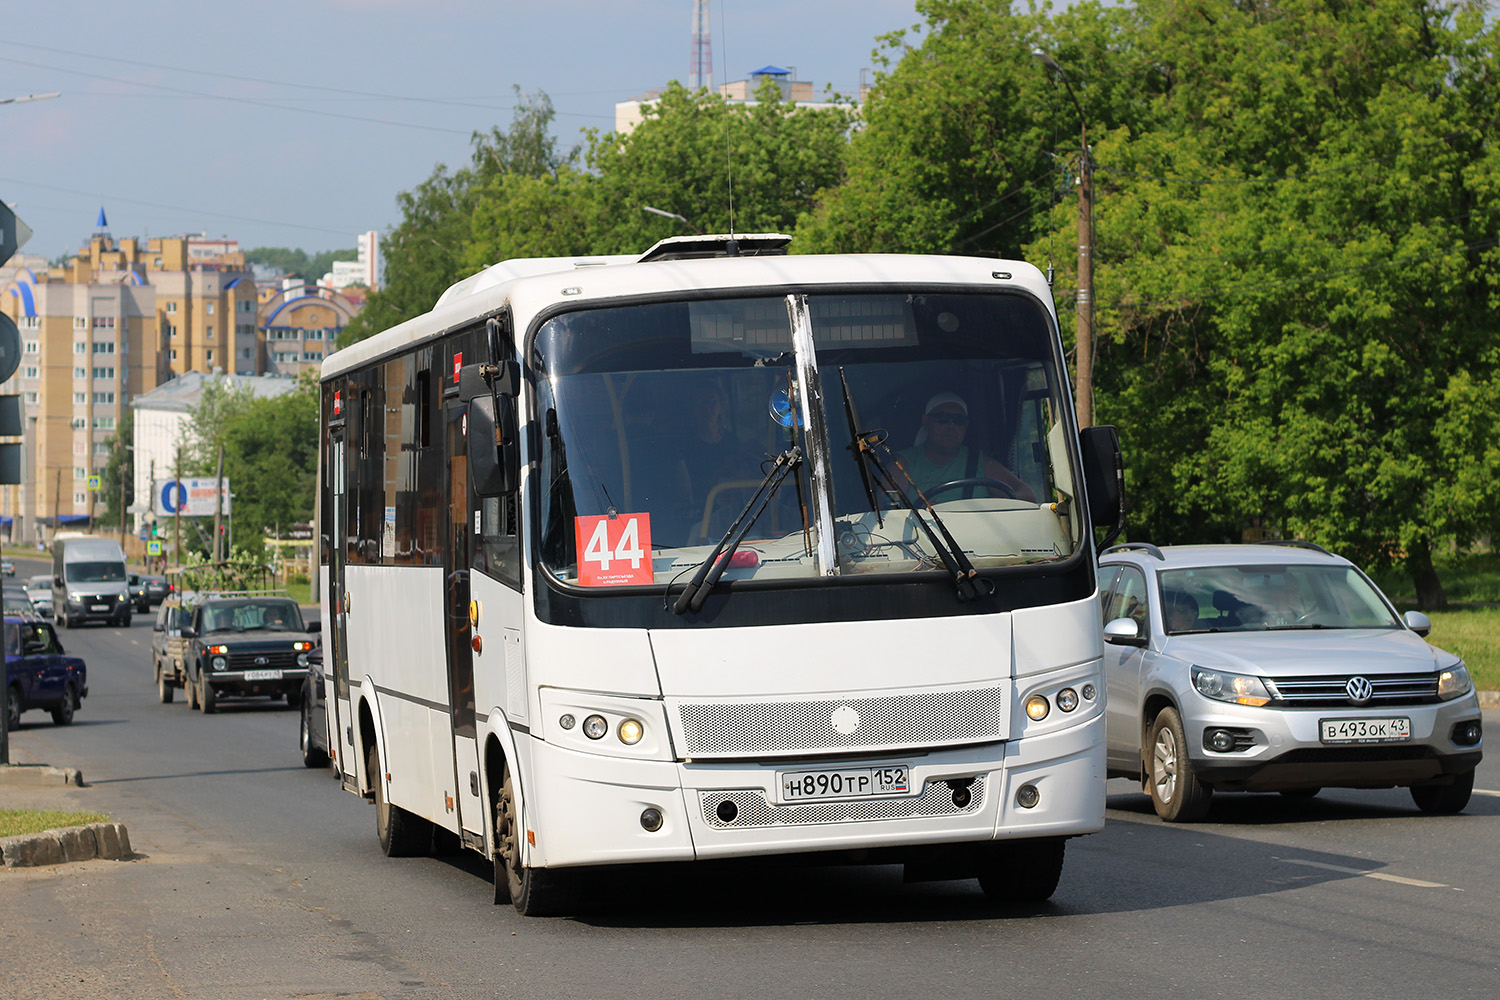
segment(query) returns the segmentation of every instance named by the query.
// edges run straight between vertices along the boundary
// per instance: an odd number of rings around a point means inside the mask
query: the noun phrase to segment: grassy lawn
[[[1432,644],[1462,656],[1479,690],[1500,690],[1500,552],[1482,552],[1436,560],[1436,568],[1450,603],[1448,610],[1428,612],[1434,627],[1428,639]],[[1401,611],[1416,609],[1415,592],[1408,577],[1398,571],[1371,575]]]
[[[74,812],[38,810],[0,809],[0,837],[37,833],[58,828],[110,821],[112,817],[106,814],[93,812]]]

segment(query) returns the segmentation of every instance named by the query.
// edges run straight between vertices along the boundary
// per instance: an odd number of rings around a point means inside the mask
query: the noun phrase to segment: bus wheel
[[[376,748],[372,745],[367,752],[367,767],[375,792],[377,838],[387,857],[411,857],[424,855],[432,837],[431,825],[426,821],[387,800],[384,780]]]
[[[1039,838],[997,844],[984,863],[978,876],[981,887],[989,900],[998,903],[1043,903],[1053,895],[1060,879],[1065,853],[1065,840],[1061,838]]]
[[[575,902],[575,881],[573,873],[524,866],[521,862],[520,827],[511,771],[506,766],[500,795],[495,807],[495,836],[497,848],[494,859],[494,880],[495,902],[499,904],[509,900],[518,912],[525,916],[558,916],[573,911]]]

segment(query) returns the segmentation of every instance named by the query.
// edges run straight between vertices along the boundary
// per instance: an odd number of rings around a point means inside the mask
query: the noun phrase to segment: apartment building
[[[2,499],[14,520],[10,537],[18,543],[47,539],[60,526],[88,524],[103,504],[90,482],[108,463],[111,441],[133,398],[191,370],[207,372],[230,365],[239,339],[256,340],[256,289],[243,257],[232,241],[209,241],[187,236],[141,240],[96,233],[85,247],[59,267],[16,269],[0,293],[0,307],[15,320],[22,334],[22,361],[15,377],[0,390],[20,393],[23,407],[23,483]]]

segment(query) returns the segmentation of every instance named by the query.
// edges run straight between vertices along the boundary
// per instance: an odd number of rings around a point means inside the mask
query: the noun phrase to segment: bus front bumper
[[[579,753],[537,740],[532,743],[525,824],[535,841],[528,865],[558,867],[844,851],[914,848],[928,845],[1087,834],[1102,829],[1104,821],[1103,715],[1077,727],[1013,742],[856,760],[706,763],[636,760]],[[784,787],[792,775],[847,774],[905,766],[908,789],[890,795],[789,801]]]

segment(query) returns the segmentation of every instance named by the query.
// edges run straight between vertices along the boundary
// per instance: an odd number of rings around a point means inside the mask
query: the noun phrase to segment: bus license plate
[[[1320,719],[1320,739],[1323,744],[1398,742],[1411,740],[1411,723],[1408,717],[1389,717],[1385,718],[1342,719]]]
[[[786,803],[826,800],[906,795],[911,793],[910,765],[892,765],[861,769],[841,769],[789,772],[778,773],[779,802]]]
[[[260,681],[281,680],[283,675],[282,671],[278,669],[267,669],[263,670],[249,670],[244,672],[243,678],[248,681]]]

